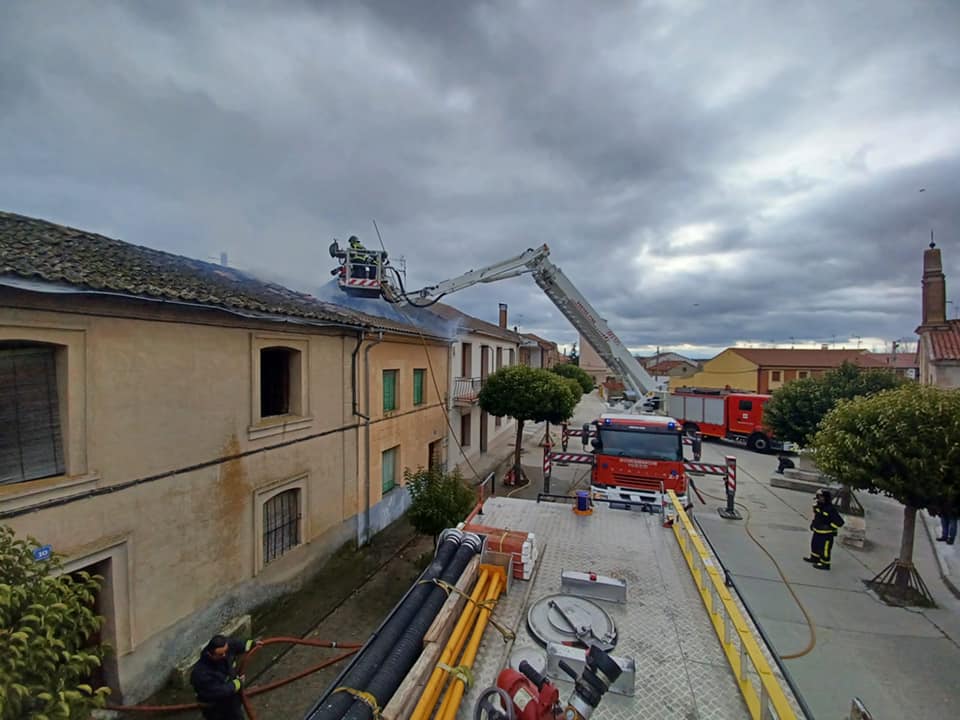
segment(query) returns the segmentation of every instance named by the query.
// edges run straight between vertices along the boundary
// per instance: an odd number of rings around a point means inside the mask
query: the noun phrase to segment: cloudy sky
[[[229,256],[230,264],[322,296],[330,292],[328,242],[354,233],[375,245],[374,218],[392,256],[406,257],[409,287],[427,285],[547,242],[552,256],[628,346],[642,352],[660,346],[703,356],[731,344],[823,342],[870,347],[911,335],[919,321],[921,256],[932,230],[945,255],[951,318],[960,307],[960,3],[955,0],[724,1],[695,0],[455,2],[451,1],[289,2],[6,2],[0,30],[0,207],[198,258]],[[575,332],[528,277],[466,290],[448,299],[467,313],[495,322],[498,302],[508,302],[512,325],[569,344]]]

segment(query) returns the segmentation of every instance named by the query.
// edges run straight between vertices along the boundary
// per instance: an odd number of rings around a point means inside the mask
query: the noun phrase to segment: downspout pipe
[[[369,354],[371,349],[383,341],[383,332],[379,332],[374,340],[367,345],[364,351],[364,413],[359,415],[364,419],[364,444],[365,454],[364,471],[365,479],[364,486],[361,490],[361,495],[364,499],[364,511],[362,523],[358,524],[358,546],[365,546],[370,540],[370,512],[371,508],[370,487],[371,476],[370,471],[370,456],[371,452],[370,441],[370,367]]]
[[[351,355],[351,381],[352,403],[352,412],[354,416],[359,416],[365,419],[368,418],[359,412],[358,384],[357,371],[358,373],[357,362],[357,358],[365,336],[365,332],[361,330],[357,332],[357,343]]]

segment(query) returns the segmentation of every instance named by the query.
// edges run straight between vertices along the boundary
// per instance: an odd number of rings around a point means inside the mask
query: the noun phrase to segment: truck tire
[[[690,437],[694,437],[699,430],[698,424],[692,422],[688,422],[683,425],[683,433]]]
[[[770,440],[764,433],[755,433],[748,438],[747,446],[749,450],[760,453],[766,453],[770,448]]]

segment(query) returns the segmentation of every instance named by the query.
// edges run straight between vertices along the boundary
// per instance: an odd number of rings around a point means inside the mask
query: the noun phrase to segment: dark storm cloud
[[[11,4],[0,31],[0,206],[204,259],[228,252],[232,264],[312,292],[329,283],[328,242],[356,233],[376,245],[371,220],[376,217],[392,257],[406,257],[409,287],[428,285],[547,242],[556,261],[630,347],[695,345],[705,352],[740,341],[773,342],[900,338],[918,324],[920,258],[933,227],[944,250],[949,290],[960,278],[958,182],[960,178],[960,7],[955,2],[806,4],[712,3],[690,0],[634,2],[300,2],[279,3],[187,3]],[[569,344],[576,334],[528,277],[466,290],[445,300],[495,323],[498,301],[510,304],[511,325]]]

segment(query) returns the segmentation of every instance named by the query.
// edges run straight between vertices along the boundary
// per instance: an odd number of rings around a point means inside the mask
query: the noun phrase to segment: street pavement
[[[960,601],[944,585],[924,523],[917,523],[914,562],[939,606],[931,610],[888,607],[865,589],[864,582],[885,567],[899,552],[903,507],[890,499],[861,493],[857,495],[865,508],[867,543],[862,550],[837,544],[830,572],[823,572],[802,561],[809,549],[812,494],[771,487],[768,483],[777,459],[724,443],[704,443],[703,461],[720,463],[726,454],[738,457],[737,501],[750,508],[749,528],[779,564],[815,624],[816,642],[812,652],[784,663],[817,720],[846,719],[853,696],[859,697],[877,720],[888,718],[937,719],[960,716]],[[723,520],[716,512],[723,496],[722,479],[698,478],[697,487],[718,498],[696,508],[694,515],[778,653],[787,655],[803,651],[811,638],[807,623],[772,562],[746,534],[744,521]]]
[[[956,561],[955,548],[936,542],[942,558],[939,565],[927,527],[918,521],[914,561],[939,607],[925,610],[889,607],[877,599],[863,584],[894,559],[899,552],[903,507],[891,499],[861,493],[857,495],[866,510],[866,544],[862,550],[837,544],[830,573],[818,570],[801,560],[809,551],[812,494],[770,487],[769,479],[777,464],[775,456],[755,453],[731,444],[707,441],[703,447],[703,462],[721,463],[727,454],[738,458],[738,501],[748,507],[750,530],[776,560],[814,623],[815,641],[812,651],[783,662],[816,720],[847,720],[853,697],[859,697],[877,720],[933,720],[960,716],[960,603],[940,578],[943,562]],[[694,516],[779,655],[792,655],[804,651],[812,639],[807,622],[769,557],[750,538],[745,529],[748,520],[732,521],[722,519],[715,510],[725,503],[722,477],[697,477],[697,488],[710,495],[705,506],[696,501]],[[498,493],[533,499],[543,489],[541,468],[543,424],[525,432],[523,465],[532,483],[519,489],[498,488]],[[572,465],[562,473],[555,467],[551,491],[563,495],[589,486],[588,466]],[[571,428],[596,418],[606,407],[595,393],[585,396],[577,407]],[[578,439],[571,439],[570,452],[582,451]],[[559,429],[552,431],[554,443],[559,443]],[[935,531],[940,525],[929,521]]]

